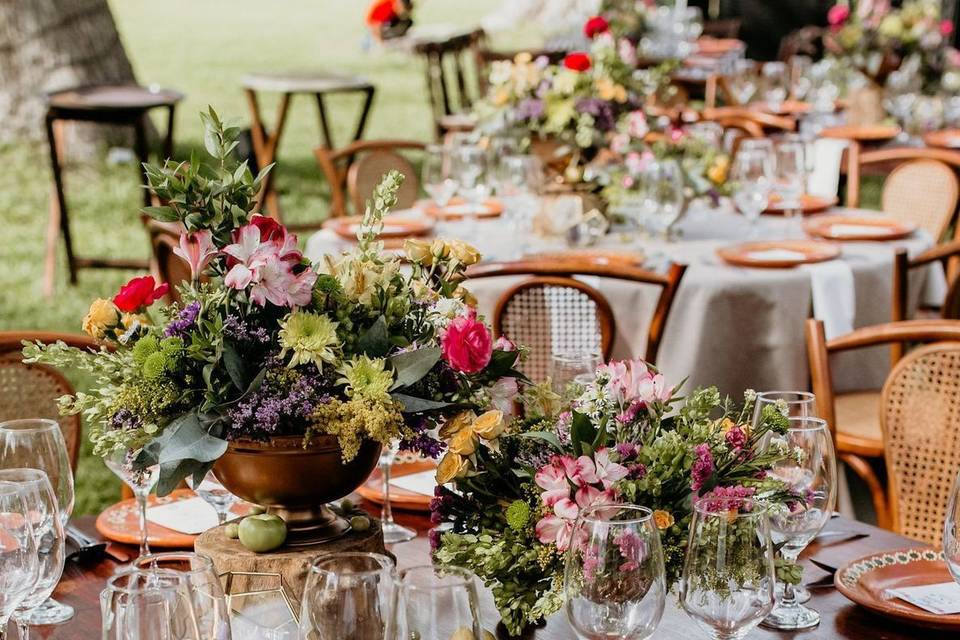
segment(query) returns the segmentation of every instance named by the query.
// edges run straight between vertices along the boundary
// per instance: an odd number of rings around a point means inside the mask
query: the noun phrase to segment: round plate
[[[383,229],[379,237],[386,239],[402,239],[412,237],[422,237],[430,234],[434,227],[434,221],[429,219],[417,219],[388,216],[383,219]],[[355,241],[363,216],[337,217],[323,222],[323,228],[332,230],[342,238]]]
[[[901,131],[901,127],[894,125],[842,125],[844,126],[829,127],[822,130],[819,135],[826,138],[835,138],[862,141],[884,141],[892,139],[898,135]]]
[[[892,218],[882,217],[850,216],[829,216],[806,222],[804,226],[808,234],[828,240],[847,241],[883,241],[901,239],[910,235],[917,229],[916,225],[905,223]]]
[[[717,38],[706,36],[697,39],[697,54],[707,56],[722,56],[728,53],[745,48],[745,43],[739,39],[731,38]]]
[[[755,102],[750,104],[749,107],[752,110],[759,111],[776,115],[798,115],[807,113],[812,109],[812,105],[807,102],[795,100],[786,100],[781,104],[777,110],[772,110],[766,102]]]
[[[429,511],[432,495],[426,495],[410,491],[391,484],[390,493],[391,507],[415,511]],[[376,469],[369,477],[366,482],[357,489],[357,493],[365,499],[378,504],[383,504],[382,482],[380,470]],[[398,477],[437,468],[434,460],[418,460],[410,463],[397,463],[392,466],[391,473],[392,477]]]
[[[591,249],[574,249],[574,250],[550,252],[542,252],[525,255],[525,259],[557,261],[570,260],[586,260],[596,264],[614,264],[630,266],[643,266],[645,259],[644,254],[638,251]]]
[[[503,204],[498,200],[491,198],[478,205],[471,205],[461,198],[454,198],[444,207],[440,207],[432,201],[425,203],[424,208],[425,213],[436,218],[446,220],[459,220],[469,213],[478,218],[491,218],[500,216],[503,211]]]
[[[960,148],[960,129],[947,129],[945,130],[930,132],[923,135],[923,140],[928,146],[952,149],[956,149]]]
[[[785,240],[781,241],[771,241],[751,242],[719,248],[716,254],[725,262],[737,266],[763,268],[789,268],[804,264],[809,264],[827,261],[838,257],[841,253],[839,247],[833,244],[820,241],[802,240]]]
[[[847,563],[835,573],[834,582],[837,589],[850,600],[876,613],[892,619],[925,628],[960,631],[960,614],[942,615],[928,612],[902,600],[888,597],[886,593],[887,589],[950,582],[952,578],[944,562],[942,552],[929,548],[916,548],[873,554]]]
[[[829,198],[810,194],[803,194],[800,199],[800,209],[803,215],[810,215],[823,212],[832,207],[838,203],[838,199],[834,197]],[[787,212],[783,205],[781,197],[775,194],[771,198],[768,207],[764,212],[765,214],[778,215],[782,215]]]
[[[116,542],[138,546],[140,542],[138,514],[138,508],[134,497],[119,502],[105,509],[97,518],[95,524],[96,529],[103,537]],[[148,543],[151,547],[181,549],[192,549],[196,536],[175,531],[148,521],[147,525]],[[149,506],[167,504],[196,497],[195,493],[188,489],[178,489],[161,498],[151,495],[148,500]],[[241,502],[232,508],[237,515],[244,515],[252,506]]]

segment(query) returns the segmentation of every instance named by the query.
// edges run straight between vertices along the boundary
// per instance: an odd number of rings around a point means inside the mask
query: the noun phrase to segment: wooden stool
[[[173,129],[175,106],[184,96],[173,90],[148,88],[136,85],[99,85],[64,90],[47,94],[48,105],[45,120],[54,182],[50,210],[45,262],[44,294],[52,296],[56,263],[56,245],[60,234],[64,239],[69,269],[69,283],[76,284],[78,270],[82,268],[107,268],[140,269],[148,267],[147,260],[128,260],[109,258],[81,258],[74,255],[62,175],[64,150],[62,127],[63,121],[81,121],[133,127],[135,134],[135,147],[142,184],[146,184],[146,176],[142,164],[148,161],[149,150],[145,122],[149,110],[164,106],[168,111],[166,136],[163,143],[164,158],[172,155]],[[144,189],[144,206],[151,205],[150,192]]]
[[[352,142],[362,137],[375,92],[374,86],[364,78],[323,72],[296,72],[292,73],[258,73],[245,75],[241,80],[251,112],[251,130],[253,149],[258,167],[262,168],[275,161],[280,138],[284,127],[291,97],[296,93],[311,94],[316,96],[322,137],[326,147],[334,148],[324,101],[325,95],[341,93],[364,93],[364,103]],[[282,94],[272,132],[268,132],[262,120],[256,92],[277,92]],[[257,203],[265,206],[270,216],[279,220],[280,216],[279,201],[273,185],[275,172],[271,171],[265,179]]]

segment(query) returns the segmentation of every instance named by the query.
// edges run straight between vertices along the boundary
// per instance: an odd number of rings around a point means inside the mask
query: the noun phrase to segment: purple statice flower
[[[259,344],[267,344],[271,342],[271,338],[268,331],[261,327],[252,326],[252,325],[236,315],[230,314],[225,319],[223,325],[223,331],[224,335],[238,342],[254,343]]]
[[[630,404],[628,408],[616,417],[617,421],[624,425],[628,425],[634,422],[641,411],[646,410],[646,402],[639,400]]]
[[[435,528],[428,530],[428,538],[431,552],[436,551],[440,547],[441,539],[442,532]]]
[[[738,505],[738,510],[751,511],[753,504],[752,499],[755,494],[755,489],[751,487],[738,486],[720,487],[716,487],[702,498],[701,505],[708,511],[721,511],[730,509],[733,505]]]
[[[401,441],[401,449],[407,451],[415,451],[426,457],[434,459],[438,459],[445,449],[445,445],[425,432],[418,434],[411,438]]]
[[[725,434],[725,440],[728,446],[735,451],[742,449],[745,445],[747,441],[747,437],[744,431],[738,426],[734,426]]]
[[[164,331],[164,337],[170,337],[174,336],[181,337],[185,337],[192,328],[196,325],[196,321],[201,308],[201,303],[198,301],[194,301],[182,309],[177,315],[169,324]]]
[[[329,387],[329,383],[319,372],[315,374],[305,373],[297,377],[292,384],[286,383],[277,378],[268,376],[258,389],[241,401],[227,414],[231,426],[228,433],[228,439],[244,437],[264,437],[272,435],[282,435],[303,425],[307,419],[321,405],[330,401],[330,396],[322,390]]]
[[[695,459],[691,468],[692,483],[691,488],[695,491],[699,490],[714,472],[714,461],[708,444],[704,443],[694,447]]]
[[[434,498],[430,500],[431,522],[437,525],[447,520],[453,514],[453,510],[457,500],[457,496],[450,490],[442,486],[435,487]]]
[[[620,442],[615,445],[615,448],[621,459],[621,462],[638,455],[638,449],[637,445],[631,442]]]
[[[627,478],[634,479],[641,479],[647,474],[647,470],[644,464],[640,463],[628,466],[629,473]]]
[[[591,114],[594,118],[596,128],[602,132],[610,131],[614,129],[616,125],[616,116],[613,107],[610,103],[595,97],[579,99],[574,106],[579,113]]]
[[[536,121],[543,117],[544,113],[544,104],[541,99],[533,98],[526,98],[517,105],[515,112],[516,119],[520,121]]]
[[[140,418],[127,408],[121,408],[110,418],[110,425],[113,430],[134,430],[140,428],[142,425]]]

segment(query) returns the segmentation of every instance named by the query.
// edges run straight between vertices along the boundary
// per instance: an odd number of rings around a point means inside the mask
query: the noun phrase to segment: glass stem
[[[227,509],[217,508],[218,525],[222,525],[226,523],[228,516],[229,510]]]
[[[140,535],[140,556],[148,555],[150,551],[148,543],[147,526],[147,516],[146,516],[148,500],[148,491],[138,490],[136,493],[136,497],[138,508]]]
[[[18,628],[18,636],[20,640],[28,640],[30,635],[29,626],[24,619],[18,619],[16,620]]]
[[[393,524],[392,508],[390,502],[390,479],[392,463],[392,455],[388,458],[384,458],[385,462],[381,463],[381,472],[382,484],[383,502],[381,514],[381,520],[384,525],[389,525]]]
[[[798,605],[797,596],[795,586],[791,583],[784,583],[784,587],[783,594],[780,605],[784,607],[791,608]]]

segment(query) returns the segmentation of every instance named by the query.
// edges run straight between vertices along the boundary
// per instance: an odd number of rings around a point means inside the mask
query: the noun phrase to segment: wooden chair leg
[[[886,490],[884,484],[878,476],[873,466],[867,459],[851,454],[841,454],[841,460],[853,470],[856,475],[866,483],[870,491],[877,518],[877,523],[881,528],[892,529],[893,524],[890,520],[889,510]]]

